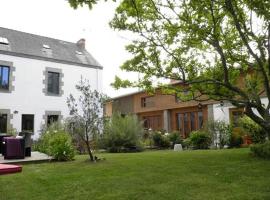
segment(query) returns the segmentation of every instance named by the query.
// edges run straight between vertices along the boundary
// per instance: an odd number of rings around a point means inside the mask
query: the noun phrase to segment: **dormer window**
[[[0,37],[0,44],[8,45],[9,43],[8,39],[3,37]]]
[[[84,54],[80,51],[76,51],[76,54],[81,55],[82,55]]]
[[[48,49],[50,49],[50,46],[46,44],[43,44],[43,48]]]
[[[49,45],[45,44],[43,44],[43,50],[42,48],[43,55],[51,58],[53,55],[52,54],[52,50]]]

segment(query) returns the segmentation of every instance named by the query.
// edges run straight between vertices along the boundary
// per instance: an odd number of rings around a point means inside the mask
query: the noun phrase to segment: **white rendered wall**
[[[229,110],[230,108],[234,108],[234,106],[233,106],[229,103],[224,103],[224,105],[222,106],[219,104],[214,104],[213,106],[214,116],[214,120],[224,121],[228,123],[230,122]],[[267,98],[261,98],[262,103],[266,105],[267,105]],[[259,115],[257,111],[255,109],[255,113],[258,115]]]
[[[101,92],[102,84],[101,80],[102,76],[102,70],[98,69],[83,67],[72,65],[51,62],[5,55],[0,55],[0,60],[12,62],[16,70],[12,73],[16,80],[12,83],[15,87],[15,90],[10,93],[0,93],[0,109],[10,109],[11,114],[13,114],[13,119],[11,119],[11,123],[16,130],[21,132],[21,122],[22,114],[34,114],[34,130],[35,134],[33,138],[37,138],[42,124],[44,124],[43,115],[45,115],[45,111],[60,111],[64,118],[68,116],[69,114],[68,108],[66,104],[66,100],[69,94],[78,95],[75,85],[80,80],[81,76],[89,80],[92,88]],[[61,97],[53,96],[47,96],[43,93],[44,83],[43,84],[44,77],[43,73],[46,67],[61,69],[64,75],[63,80],[64,84],[62,89],[64,93]],[[14,114],[15,109],[19,113]]]

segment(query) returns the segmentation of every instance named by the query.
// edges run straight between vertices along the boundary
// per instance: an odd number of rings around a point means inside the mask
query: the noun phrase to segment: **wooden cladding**
[[[162,121],[161,121],[162,119],[160,115],[157,115],[153,116],[147,116],[143,117],[143,124],[145,129],[160,130],[163,128],[162,125]]]

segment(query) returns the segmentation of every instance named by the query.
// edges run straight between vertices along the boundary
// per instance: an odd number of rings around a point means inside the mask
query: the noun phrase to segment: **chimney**
[[[84,49],[85,49],[85,39],[81,38],[83,39],[81,39],[76,43],[79,48]]]

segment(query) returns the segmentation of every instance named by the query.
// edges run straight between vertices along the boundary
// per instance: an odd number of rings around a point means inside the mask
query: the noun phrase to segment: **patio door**
[[[33,134],[34,130],[34,115],[30,114],[23,114],[22,117],[22,126],[21,130],[23,131],[32,132]]]
[[[178,129],[184,138],[187,138],[192,131],[197,130],[201,128],[202,128],[203,122],[203,113],[200,111],[196,112],[191,112],[177,113],[177,123]]]

